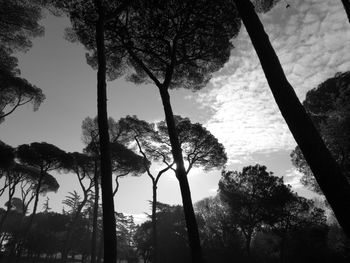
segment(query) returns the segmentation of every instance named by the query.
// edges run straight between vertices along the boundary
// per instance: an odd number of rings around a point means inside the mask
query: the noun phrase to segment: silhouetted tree
[[[0,6],[0,62],[0,123],[7,116],[13,112],[16,108],[27,103],[32,102],[35,111],[45,98],[41,90],[24,79],[19,77],[20,73],[17,63],[18,61],[12,54],[19,51],[27,51],[32,45],[31,38],[43,35],[44,29],[38,22],[42,17],[41,13],[42,3],[39,1],[1,1]]]
[[[127,140],[134,143],[136,148],[142,155],[145,161],[144,165],[148,175],[152,181],[153,194],[152,203],[153,244],[153,262],[156,262],[157,241],[156,240],[157,231],[156,224],[157,185],[161,176],[170,169],[176,171],[173,167],[174,162],[172,158],[170,142],[166,123],[163,121],[153,124],[140,120],[135,116],[127,116],[126,118],[122,118],[118,123],[120,137],[124,140]],[[209,170],[215,168],[219,169],[223,167],[227,160],[223,145],[219,143],[215,137],[199,123],[192,124],[189,119],[178,116],[174,116],[176,129],[185,162],[187,164],[186,177],[193,167],[199,167],[205,170]],[[152,174],[149,165],[152,161],[163,164],[164,168],[160,169],[156,175]]]
[[[68,251],[71,247],[72,239],[72,235],[74,230],[77,226],[78,221],[81,216],[81,213],[88,200],[88,199],[92,192],[95,183],[99,183],[94,181],[94,159],[88,155],[76,152],[68,153],[69,158],[66,158],[67,161],[63,165],[65,170],[74,172],[73,173],[77,176],[79,184],[83,193],[83,199],[78,201],[77,206],[74,210],[72,214],[72,218],[69,229],[67,233],[62,255],[62,262],[66,262],[69,251]]]
[[[292,192],[287,186],[283,184],[283,179],[273,176],[273,172],[266,172],[266,166],[257,165],[244,167],[242,172],[232,171],[223,171],[219,184],[219,192],[221,200],[228,205],[231,215],[231,219],[239,228],[245,237],[246,243],[246,249],[248,256],[250,253],[250,247],[253,236],[259,230],[266,224],[273,224],[279,220],[280,212],[288,201],[292,198]]]
[[[233,261],[236,262],[240,262],[239,259],[244,257],[244,250],[242,244],[244,242],[243,237],[238,228],[235,221],[231,217],[229,210],[226,204],[222,202],[219,195],[215,195],[217,196],[205,198],[195,203],[195,210],[199,223],[202,244],[207,261],[208,262],[217,262],[228,263]]]
[[[116,237],[112,183],[112,172],[110,146],[108,131],[107,96],[106,91],[106,66],[105,43],[105,25],[109,20],[117,18],[120,14],[129,5],[128,1],[111,1],[95,0],[93,1],[71,0],[57,1],[53,1],[56,6],[62,10],[70,17],[74,31],[78,28],[83,29],[85,36],[80,36],[79,40],[84,44],[87,49],[97,52],[97,104],[100,152],[100,157],[101,161],[100,165],[103,213],[104,231],[104,239],[105,260],[115,262],[117,257],[116,246]],[[86,41],[87,38],[91,41]]]
[[[318,87],[307,92],[303,105],[314,124],[320,133],[330,151],[348,180],[350,179],[350,137],[347,135],[350,134],[350,71],[343,73],[338,73],[333,77],[320,84]],[[305,159],[299,147],[296,147],[291,154],[292,161],[295,167],[303,174],[302,183],[318,193],[322,194],[310,168]]]
[[[46,180],[50,178],[46,176],[48,171],[56,170],[62,168],[62,161],[65,157],[65,152],[54,145],[43,142],[39,143],[35,142],[30,144],[23,144],[19,146],[16,150],[16,156],[21,163],[34,168],[40,171],[39,173],[40,175],[36,184],[34,204],[32,212],[30,217],[26,225],[23,235],[26,241],[28,234],[30,230],[35,216],[39,199],[40,192],[42,191],[42,184],[45,177]],[[21,245],[17,254],[18,258],[21,257],[22,249]],[[59,186],[56,180],[56,191]]]
[[[158,262],[166,263],[185,262],[183,263],[191,262],[189,244],[186,231],[186,224],[182,207],[180,206],[173,206],[161,203],[157,203],[158,233],[158,245],[159,249],[157,254]],[[138,251],[145,259],[149,260],[151,255],[152,239],[152,225],[149,221],[144,222],[135,233],[135,240]]]
[[[180,186],[194,262],[201,262],[201,251],[196,220],[194,214],[190,192],[180,146],[175,129],[175,124],[168,90],[181,87],[193,90],[197,90],[205,86],[214,71],[218,70],[229,59],[231,44],[229,40],[238,33],[240,23],[232,4],[220,1],[155,1],[133,1],[129,10],[117,20],[105,24],[106,36],[106,49],[109,55],[106,63],[109,76],[113,78],[123,73],[127,64],[133,67],[134,74],[130,74],[128,78],[136,83],[153,82],[159,90],[163,105],[173,153],[176,166],[176,171]],[[78,25],[74,29],[80,39],[84,38],[85,45],[91,43],[92,38],[88,39],[83,28]],[[97,66],[96,59],[99,53],[95,52],[89,56],[90,64]]]
[[[253,45],[256,51],[267,80],[276,102],[294,138],[298,144],[316,179],[321,189],[332,208],[340,224],[348,236],[350,236],[350,214],[347,208],[350,207],[350,186],[345,177],[342,173],[307,114],[297,97],[292,87],[286,78],[279,60],[270,42],[262,24],[254,9],[253,5],[250,1],[242,0],[234,0],[235,4],[250,37]],[[266,1],[268,5],[272,1]]]

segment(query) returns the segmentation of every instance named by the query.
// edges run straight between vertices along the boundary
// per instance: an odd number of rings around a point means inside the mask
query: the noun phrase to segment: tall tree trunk
[[[94,177],[94,181],[95,195],[94,199],[93,216],[92,232],[91,247],[91,263],[96,263],[97,241],[97,237],[98,227],[97,223],[98,217],[98,212],[99,192],[99,182],[98,177],[97,160],[95,160]]]
[[[105,12],[101,2],[101,0],[95,0],[99,16],[96,25],[96,36],[97,56],[98,62],[97,85],[98,118],[99,136],[100,140],[101,180],[102,198],[103,220],[104,244],[104,256],[105,262],[115,263],[117,258],[116,222],[114,212],[114,205],[112,183],[112,172],[111,163],[110,146],[108,125],[107,106],[106,77],[106,64],[104,40],[104,28]]]
[[[155,181],[153,181],[153,193],[152,212],[152,221],[153,243],[153,250],[152,259],[152,263],[156,263],[157,261],[157,220],[156,216],[157,198],[157,185]]]
[[[174,118],[170,101],[170,97],[167,88],[159,88],[160,94],[161,96],[167,124],[170,141],[172,149],[172,154],[177,167],[176,168],[176,175],[179,182],[183,205],[187,229],[192,259],[192,263],[202,263],[203,261],[202,251],[200,242],[197,222],[194,211],[191,197],[190,188],[188,182],[186,171],[184,165],[181,147],[178,138],[175,126]]]
[[[287,80],[279,60],[257,15],[251,2],[246,0],[235,0],[237,8],[259,58],[262,67],[267,80],[276,102],[294,138],[298,144],[316,179],[327,200],[332,208],[339,223],[348,237],[350,237],[350,185],[336,163],[297,97],[292,87]]]
[[[342,0],[342,3],[346,12],[349,22],[350,24],[350,0]]]

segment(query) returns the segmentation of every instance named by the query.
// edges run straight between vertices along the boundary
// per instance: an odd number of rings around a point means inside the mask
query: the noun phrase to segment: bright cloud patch
[[[204,108],[209,108],[213,114],[205,126],[225,145],[231,163],[238,162],[254,153],[264,153],[281,150],[288,150],[294,148],[295,143],[277,107],[270,91],[256,55],[246,31],[243,29],[238,38],[233,41],[236,48],[232,52],[231,58],[225,67],[211,81],[213,88],[196,95],[197,100],[202,104]],[[300,100],[304,99],[306,92],[333,75],[337,72],[350,70],[350,54],[349,50],[350,28],[344,11],[340,1],[316,0],[293,0],[287,9],[283,1],[267,14],[261,15],[261,19],[272,43],[280,59],[288,79],[294,88]]]

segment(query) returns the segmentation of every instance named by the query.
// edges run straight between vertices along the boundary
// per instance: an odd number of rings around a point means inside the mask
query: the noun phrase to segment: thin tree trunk
[[[98,212],[99,192],[99,182],[98,177],[97,160],[95,160],[94,182],[95,194],[94,200],[93,215],[92,233],[91,246],[91,263],[96,263],[97,241],[97,237],[98,227],[97,220],[98,222]]]
[[[342,3],[346,12],[349,22],[350,24],[350,1],[348,0],[342,0]]]
[[[153,193],[152,212],[152,222],[153,242],[153,246],[152,263],[156,263],[157,261],[157,221],[156,216],[157,198],[157,186],[155,182],[153,180]]]
[[[179,182],[183,205],[187,229],[192,259],[193,263],[203,263],[202,251],[199,236],[198,226],[193,207],[190,190],[187,177],[186,172],[184,165],[181,147],[178,138],[176,131],[174,118],[170,101],[170,97],[167,89],[163,88],[159,88],[160,94],[162,99],[170,141],[172,149],[172,154],[177,167],[176,168],[176,175]]]
[[[106,79],[106,64],[104,40],[104,24],[105,16],[101,0],[95,0],[95,1],[99,16],[96,25],[96,36],[97,56],[98,62],[97,85],[98,117],[98,122],[100,143],[101,177],[102,200],[103,218],[104,246],[104,261],[110,263],[115,263],[117,258],[116,222],[115,221],[112,182],[112,173],[109,136],[108,127],[107,104]]]
[[[327,200],[332,208],[339,223],[348,237],[350,237],[350,185],[342,173],[308,116],[305,110],[296,95],[292,87],[287,80],[278,58],[258,17],[251,2],[246,0],[235,0],[236,5],[245,26],[258,56],[267,80],[276,102],[292,134],[299,146],[315,177],[319,185]]]

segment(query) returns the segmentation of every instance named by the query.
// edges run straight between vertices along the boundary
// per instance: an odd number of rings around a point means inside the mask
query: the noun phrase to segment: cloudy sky
[[[212,132],[226,148],[229,159],[228,168],[240,170],[243,166],[258,163],[265,165],[278,176],[284,176],[286,182],[290,184],[301,194],[309,194],[299,183],[299,175],[291,165],[289,154],[295,146],[295,142],[278,110],[268,86],[253,48],[243,26],[238,38],[232,40],[235,47],[228,62],[223,69],[216,73],[207,87],[196,93],[184,90],[178,90],[171,93],[174,113],[189,117],[194,122],[200,122]],[[81,45],[70,43],[63,39],[65,27],[70,26],[67,19],[47,16],[42,22],[46,30],[45,36],[34,40],[34,45],[27,53],[18,55],[22,76],[42,89],[47,98],[36,113],[32,111],[30,106],[24,106],[6,118],[5,122],[0,124],[0,140],[15,147],[20,144],[42,141],[54,144],[66,151],[81,151],[83,147],[81,140],[81,123],[86,116],[96,116],[96,73],[85,63],[85,50]],[[340,1],[320,0],[288,0],[290,7],[286,9],[286,2],[282,1],[270,12],[261,16],[261,20],[280,59],[288,79],[294,88],[300,100],[304,99],[306,92],[336,73],[350,70],[350,27]],[[148,121],[158,121],[164,118],[160,99],[156,88],[152,86],[137,86],[120,79],[108,84],[108,104],[110,116],[117,120],[128,114],[137,116]],[[148,202],[151,198],[151,184],[147,175],[136,178],[126,178],[121,181],[120,189],[115,200],[118,211],[127,213],[140,214],[150,211]],[[195,169],[189,177],[194,202],[216,192],[220,171],[205,172]],[[78,187],[75,176],[66,174],[54,174],[62,187],[56,193],[48,194],[51,206],[58,212],[63,208],[61,201],[68,192]],[[167,174],[160,180],[159,191],[159,202],[181,203],[180,193],[176,179],[172,174]],[[0,206],[5,202],[1,199]]]

